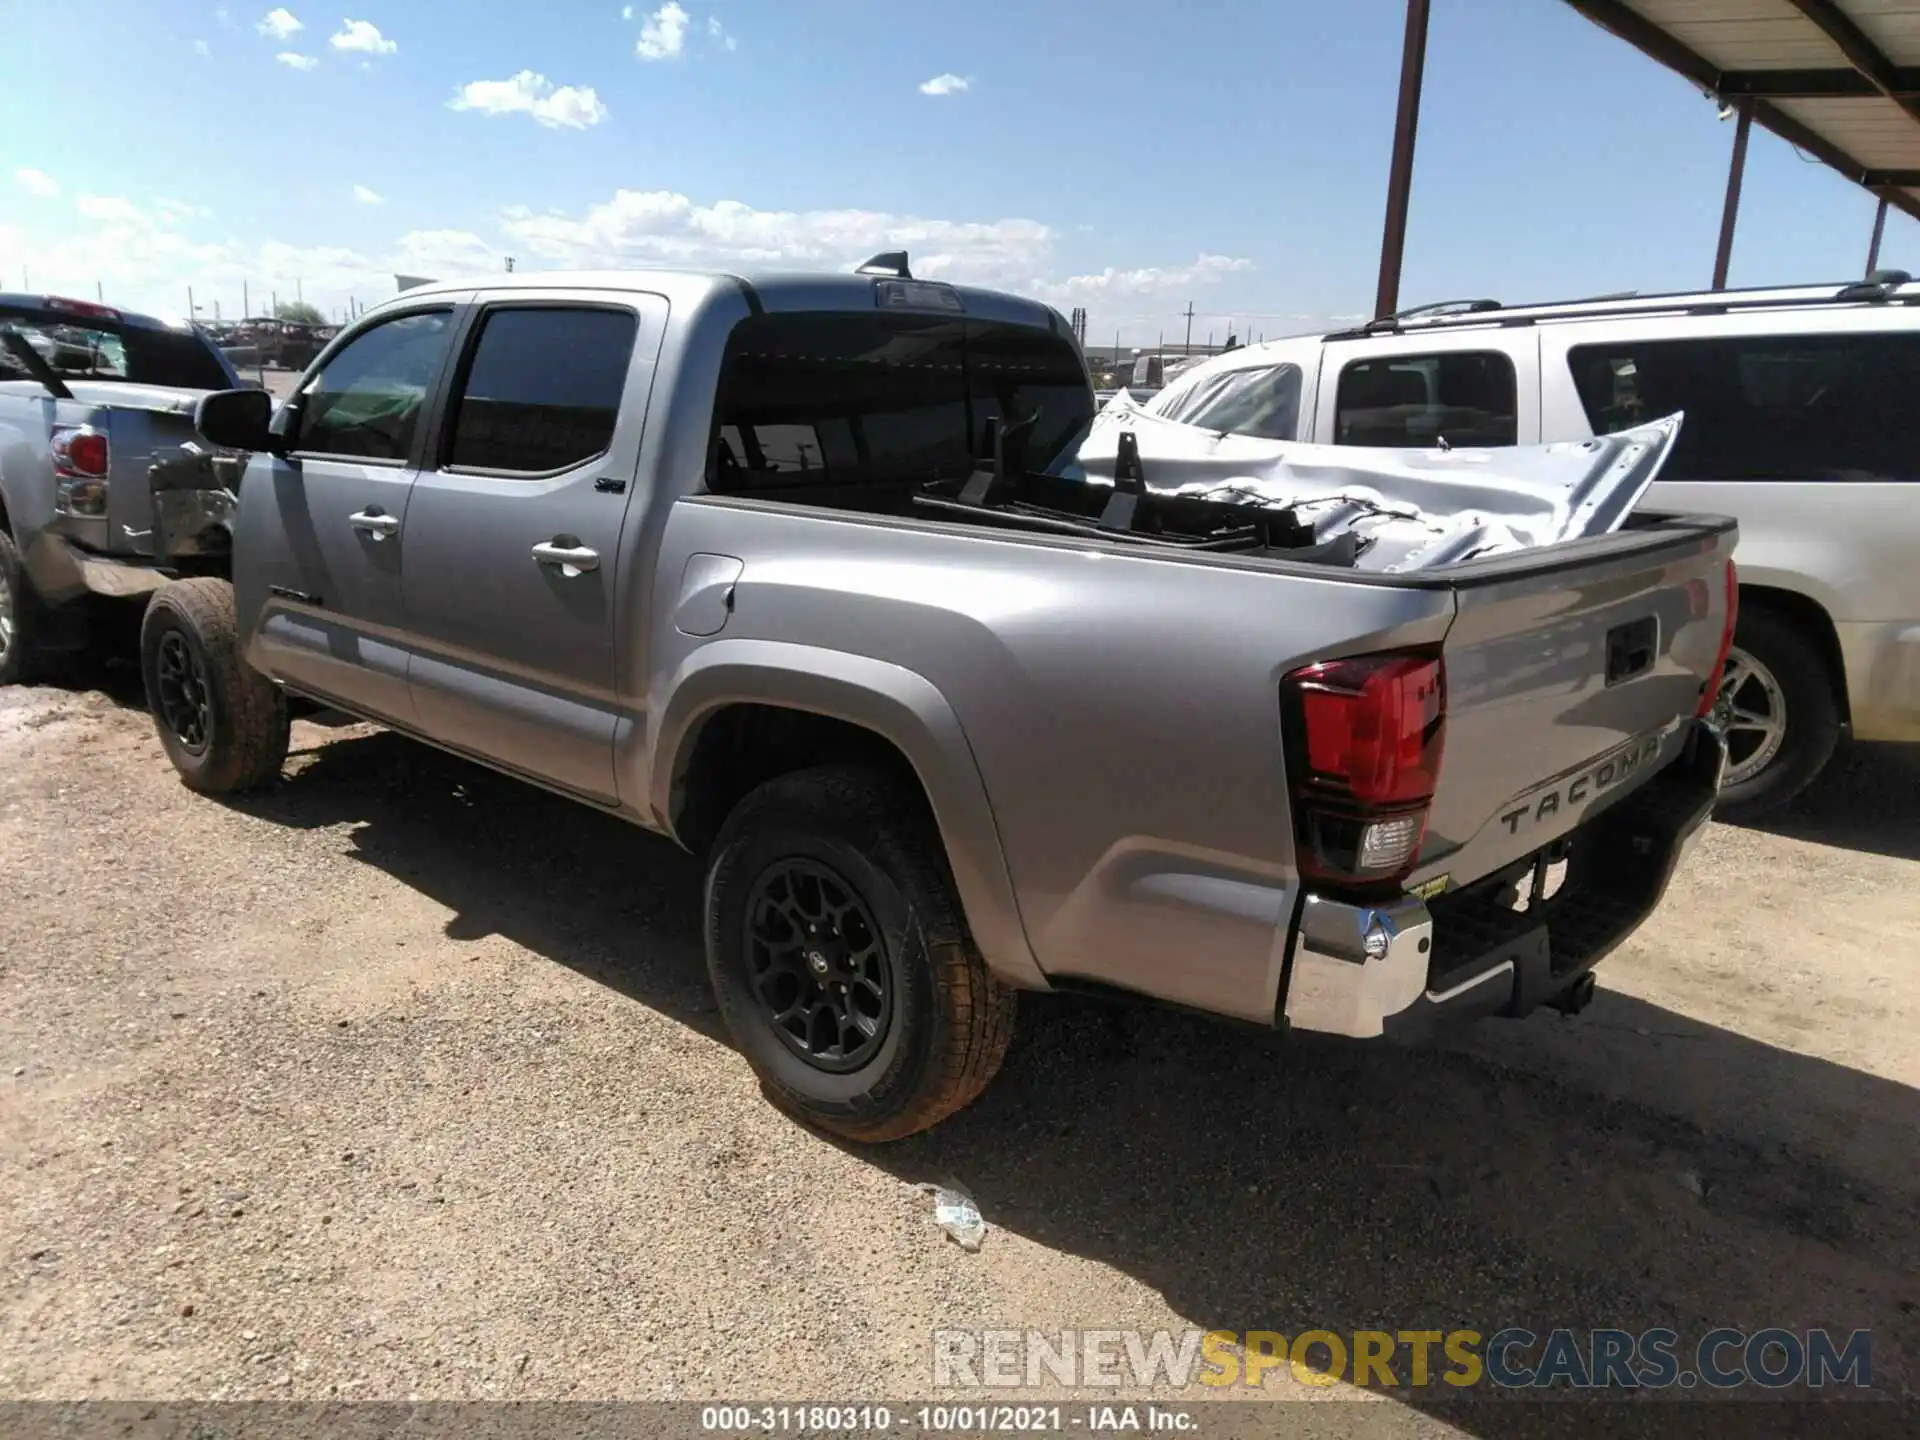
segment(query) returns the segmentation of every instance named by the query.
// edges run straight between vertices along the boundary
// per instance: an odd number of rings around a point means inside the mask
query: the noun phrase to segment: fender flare
[[[1027,938],[984,779],[958,716],[940,690],[924,676],[900,666],[855,654],[792,643],[741,638],[715,640],[696,649],[660,686],[660,702],[649,707],[647,801],[655,826],[672,834],[673,793],[706,719],[730,703],[769,705],[819,714],[869,730],[898,749],[912,767],[930,803],[969,928],[990,969],[1010,984],[1029,989],[1049,988]]]

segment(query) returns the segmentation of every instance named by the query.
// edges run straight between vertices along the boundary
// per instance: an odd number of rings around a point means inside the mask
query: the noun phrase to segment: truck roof
[[[935,286],[958,297],[965,315],[1067,332],[1066,321],[1046,303],[1002,291],[951,283],[933,278],[767,268],[732,271],[680,268],[648,268],[565,271],[522,271],[473,275],[429,282],[382,302],[381,309],[402,299],[475,290],[488,291],[586,289],[664,294],[671,302],[700,300],[722,288],[746,287],[767,310],[872,310],[877,282]]]
[[[54,295],[17,292],[0,292],[0,311],[16,315],[25,313],[43,317],[48,323],[82,325],[92,322],[104,323],[114,328],[127,328],[186,333],[192,328],[184,324],[93,302]]]

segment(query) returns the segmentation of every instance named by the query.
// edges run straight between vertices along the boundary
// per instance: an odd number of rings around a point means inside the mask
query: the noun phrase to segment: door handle
[[[537,543],[532,548],[532,558],[540,564],[559,567],[569,575],[597,570],[600,560],[598,552],[580,544],[567,545],[560,542],[567,537],[557,537],[554,541]]]
[[[401,524],[400,517],[388,515],[377,507],[372,507],[348,516],[351,527],[377,541],[385,539],[399,531]]]

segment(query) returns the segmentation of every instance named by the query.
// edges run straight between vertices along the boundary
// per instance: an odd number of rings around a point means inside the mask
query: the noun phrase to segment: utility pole
[[[243,320],[251,317],[250,294],[247,281],[243,279]]]
[[[303,278],[297,276],[296,283],[296,295],[297,303],[303,303]]]
[[[104,303],[104,298],[103,283],[97,279],[96,284],[96,295],[97,301]]]
[[[1392,313],[1398,308],[1400,286],[1429,22],[1430,0],[1408,0],[1397,110],[1375,306],[1375,319]]]
[[[271,314],[272,318],[278,318],[278,311],[277,290],[270,291],[271,299]]]
[[[1185,312],[1186,324],[1186,335],[1183,350],[1184,354],[1191,354],[1191,338],[1194,313],[1194,307],[1191,300]]]
[[[189,303],[188,310],[188,319],[191,324],[196,317],[197,309],[194,301],[193,290],[190,284],[187,288],[187,294]]]

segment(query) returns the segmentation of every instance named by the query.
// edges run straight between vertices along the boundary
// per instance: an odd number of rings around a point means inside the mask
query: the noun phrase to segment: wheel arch
[[[957,716],[943,694],[925,677],[896,665],[846,653],[770,641],[721,640],[698,649],[671,679],[663,703],[653,709],[647,801],[655,822],[688,849],[701,854],[738,798],[774,776],[821,764],[863,762],[900,775],[922,796],[939,834],[962,911],[983,957],[1003,981],[1026,988],[1047,988],[1027,939],[984,782]]]
[[[1836,627],[1827,608],[1816,599],[1802,592],[1776,586],[1744,583],[1739,586],[1740,611],[1745,614],[1750,608],[1766,610],[1792,623],[1813,641],[1827,667],[1828,679],[1842,726],[1851,722],[1845,664]]]

